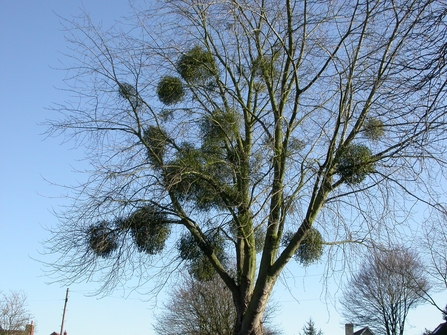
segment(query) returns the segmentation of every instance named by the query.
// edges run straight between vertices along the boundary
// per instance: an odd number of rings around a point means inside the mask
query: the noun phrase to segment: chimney
[[[34,323],[32,320],[31,323],[26,325],[25,329],[26,333],[26,335],[34,335]]]
[[[350,324],[345,324],[345,335],[353,335],[354,333],[354,326],[351,322]]]

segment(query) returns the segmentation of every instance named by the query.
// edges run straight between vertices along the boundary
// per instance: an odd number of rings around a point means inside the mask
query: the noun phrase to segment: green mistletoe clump
[[[351,144],[342,149],[342,150],[338,166],[336,171],[347,184],[354,185],[361,183],[366,177],[366,176],[375,171],[375,162],[372,157],[372,154],[370,150],[367,146],[360,144]]]

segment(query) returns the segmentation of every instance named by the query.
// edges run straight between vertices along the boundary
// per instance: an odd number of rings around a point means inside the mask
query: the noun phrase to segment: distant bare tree
[[[410,309],[415,307],[424,300],[424,296],[430,287],[423,268],[417,254],[407,249],[396,247],[388,250],[376,249],[366,260],[360,268],[358,273],[353,276],[343,293],[342,305],[344,318],[359,324],[366,324],[379,334],[396,335],[403,335],[404,331],[406,318]]]
[[[434,282],[439,289],[447,289],[447,229],[445,226],[447,219],[447,210],[442,211],[437,211],[432,214],[427,224],[422,226],[425,226],[424,239],[424,249],[427,253],[428,257],[427,262],[427,269]]]
[[[431,293],[425,295],[425,299],[442,313],[445,311],[444,306],[445,301],[437,301],[433,294],[445,291],[447,288],[447,229],[445,226],[447,219],[447,209],[440,204],[436,210],[430,212],[429,218],[423,222],[422,227],[423,227],[420,248],[419,248],[427,275],[432,287]]]
[[[0,334],[8,335],[20,330],[24,330],[26,326],[32,317],[30,313],[26,307],[26,301],[27,297],[25,293],[21,291],[11,291],[9,294],[1,293],[0,298]]]
[[[205,281],[200,281],[191,276],[186,275],[182,280],[181,284],[172,289],[170,293],[170,300],[164,304],[165,310],[157,317],[157,321],[154,327],[156,334],[163,335],[229,335],[234,333],[234,326],[237,315],[235,309],[231,292],[223,283],[219,276],[214,276],[211,280]],[[274,308],[268,307],[263,320],[264,335],[279,335],[280,331],[273,327],[270,321]]]

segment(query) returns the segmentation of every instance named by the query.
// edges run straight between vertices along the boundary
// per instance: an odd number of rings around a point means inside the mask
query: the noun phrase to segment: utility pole
[[[64,306],[62,318],[61,328],[60,335],[63,335],[64,323],[66,310],[68,299],[69,288],[67,288],[66,293],[65,301]]]

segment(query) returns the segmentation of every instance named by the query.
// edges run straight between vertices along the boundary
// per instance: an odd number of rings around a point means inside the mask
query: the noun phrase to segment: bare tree
[[[235,334],[262,334],[262,318],[275,283],[292,257],[306,267],[324,255],[324,246],[334,249],[329,254],[343,256],[337,248],[352,244],[369,244],[382,238],[387,231],[397,232],[393,217],[408,213],[417,202],[430,206],[436,191],[431,179],[444,174],[446,146],[446,78],[438,55],[445,40],[445,3],[435,0],[328,1],[172,0],[151,3],[147,9],[135,9],[135,19],[120,28],[103,31],[87,17],[80,21],[65,22],[73,63],[68,65],[67,88],[75,100],[53,106],[62,118],[48,122],[50,135],[61,135],[86,147],[91,166],[88,181],[70,189],[73,206],[57,214],[61,224],[53,229],[47,251],[61,256],[52,266],[53,272],[69,282],[81,278],[98,279],[102,293],[136,275],[143,283],[154,283],[153,270],[162,285],[182,261],[195,277],[203,280],[217,273],[232,294],[236,312]],[[227,263],[234,259],[236,272]]]
[[[169,293],[170,297],[169,301],[164,304],[164,310],[161,314],[157,315],[157,321],[154,327],[155,332],[160,335],[176,335],[180,334],[191,335],[229,335],[234,333],[234,328],[237,315],[230,290],[224,285],[219,277],[215,276],[210,280],[206,281],[200,281],[190,276],[184,276],[180,284],[175,286]],[[265,334],[274,335],[281,334],[271,323],[271,318],[275,310],[268,307],[263,320]]]
[[[424,295],[425,300],[442,313],[445,311],[444,306],[445,301],[438,301],[436,294],[443,292],[447,289],[447,230],[444,225],[447,219],[447,212],[444,204],[438,204],[437,208],[428,212],[428,218],[422,222],[421,229],[420,243],[418,246],[418,250],[421,256],[421,261],[423,262],[427,277],[430,282],[431,290]]]
[[[424,268],[416,253],[404,248],[393,248],[389,250],[375,249],[359,269],[358,273],[354,275],[344,290],[342,302],[343,314],[347,320],[360,324],[367,325],[379,334],[396,335],[403,335],[404,331],[406,318],[410,309],[424,301],[425,294],[429,291],[430,285],[425,275]]]
[[[433,211],[429,219],[424,223],[423,228],[422,250],[424,251],[427,271],[431,278],[433,283],[438,290],[447,290],[447,229],[445,224],[447,219],[447,212],[444,207],[441,211]],[[442,307],[438,306],[438,310],[442,311]],[[432,303],[436,305],[434,301]]]
[[[6,335],[13,334],[17,331],[24,330],[26,326],[30,321],[31,315],[26,307],[26,301],[27,297],[25,293],[20,291],[12,291],[8,294],[2,293],[0,300],[0,333]]]

